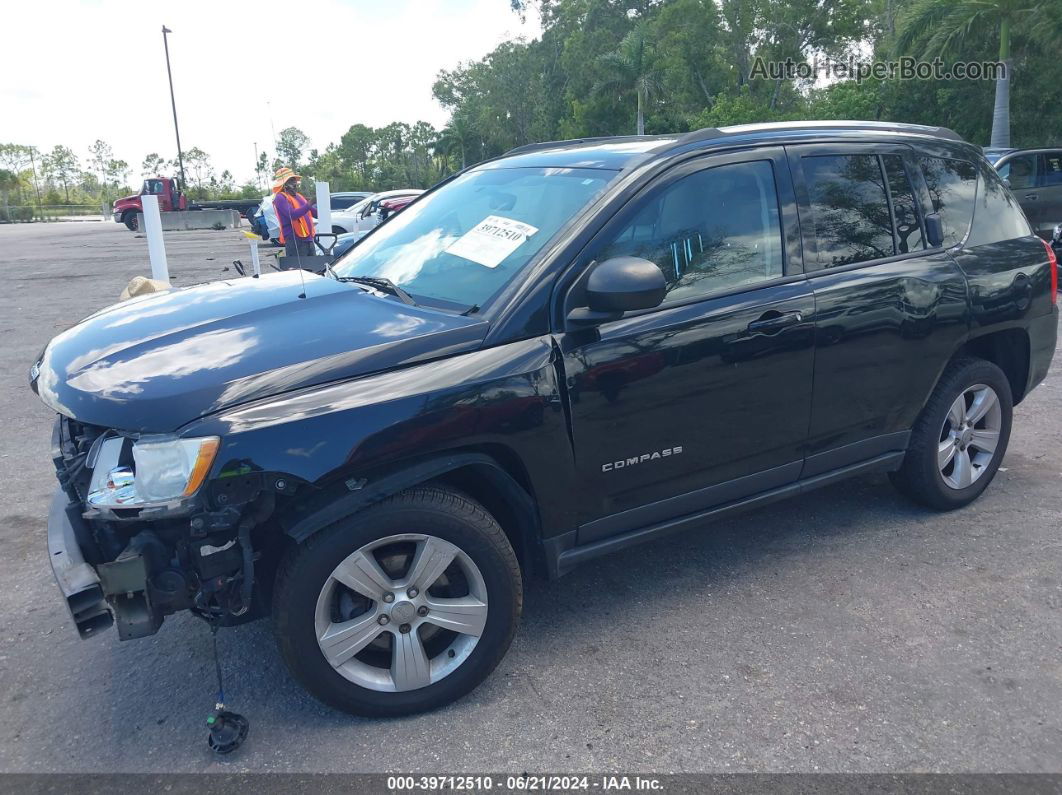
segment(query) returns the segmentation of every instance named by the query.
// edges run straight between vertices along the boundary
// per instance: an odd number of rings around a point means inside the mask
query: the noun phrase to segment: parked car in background
[[[520,617],[525,577],[560,575],[609,552],[689,529],[858,475],[887,472],[901,492],[933,510],[960,510],[988,489],[1007,450],[1014,409],[1048,374],[1058,331],[1057,260],[978,149],[945,128],[867,122],[796,122],[526,146],[462,172],[366,236],[324,275],[277,273],[162,292],[110,306],[57,334],[30,367],[30,385],[56,414],[51,450],[59,481],[48,520],[48,561],[83,638],[115,625],[123,641],[155,634],[166,616],[188,610],[221,626],[271,614],[281,656],[296,679],[327,705],[361,715],[396,716],[437,708],[466,694],[490,674],[508,649]],[[643,629],[666,633],[620,587],[615,603],[619,653]],[[588,622],[578,603],[566,606],[581,643],[611,643],[615,627]],[[680,542],[624,560],[633,580],[659,576],[652,554],[682,555]],[[116,655],[110,670],[84,675],[80,687],[108,687],[133,655]],[[577,657],[571,675],[591,678],[609,664]],[[55,641],[71,672],[86,670],[66,643]],[[1005,519],[978,529],[1006,543]],[[956,533],[986,520],[956,514]],[[254,649],[241,657],[248,668],[261,664]]]
[[[1004,153],[994,165],[1014,194],[1037,234],[1046,240],[1050,240],[1055,226],[1062,223],[1062,149],[1017,149]]]
[[[1000,158],[1009,153],[1017,150],[1013,148],[1002,148],[984,147],[982,151],[989,163],[995,165]]]
[[[380,222],[385,221],[403,209],[416,199],[417,195],[411,195],[385,200],[380,203],[379,210]]]
[[[334,192],[330,194],[330,206],[332,211],[344,210],[373,195],[374,191],[346,191],[342,192]]]
[[[367,231],[373,228],[381,222],[380,205],[383,201],[405,197],[415,197],[424,192],[419,189],[398,189],[375,194],[345,211],[331,213],[333,230],[338,233],[361,231]]]
[[[330,250],[326,248],[330,240],[317,241],[317,253],[320,255],[329,255],[335,260],[345,254],[360,240],[368,234],[368,230],[358,231],[359,232],[337,234],[336,239]]]

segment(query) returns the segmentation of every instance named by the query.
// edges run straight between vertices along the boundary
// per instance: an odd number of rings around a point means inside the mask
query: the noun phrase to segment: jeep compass
[[[961,509],[988,488],[1006,451],[1014,408],[1047,374],[1057,337],[1057,261],[978,148],[943,128],[857,122],[811,122],[708,129],[684,135],[583,140],[530,145],[458,173],[374,230],[322,275],[285,272],[173,290],[107,307],[54,338],[31,368],[32,387],[57,415],[52,450],[59,482],[49,517],[48,546],[57,583],[83,638],[115,625],[120,640],[155,634],[166,616],[187,609],[217,627],[269,615],[281,653],[295,678],[326,704],[360,715],[398,715],[434,708],[460,697],[486,678],[508,649],[520,615],[523,577],[556,577],[601,555],[680,530],[706,532],[709,521],[864,473],[887,472],[900,492],[934,510]]]

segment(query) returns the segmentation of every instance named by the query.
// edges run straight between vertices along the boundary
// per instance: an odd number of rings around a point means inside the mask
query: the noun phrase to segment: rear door
[[[816,348],[808,456],[802,476],[808,477],[905,449],[908,433],[942,367],[966,331],[967,309],[964,277],[943,248],[927,249],[922,198],[926,195],[919,164],[912,150],[902,145],[818,144],[788,148],[799,206],[805,268],[816,299]],[[934,180],[941,213],[951,206],[950,181]],[[965,237],[970,215],[961,229],[950,229],[952,245]]]
[[[567,380],[582,509],[578,541],[582,543],[652,525],[794,481],[801,468],[811,399],[813,298],[801,273],[791,181],[782,149],[771,149],[698,158],[673,168],[636,197],[603,229],[576,265],[583,272],[593,262],[623,255],[650,259],[664,271],[669,289],[663,305],[590,329],[570,329],[557,336]]]

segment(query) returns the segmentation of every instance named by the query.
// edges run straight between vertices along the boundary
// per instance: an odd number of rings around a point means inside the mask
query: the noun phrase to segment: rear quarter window
[[[972,220],[978,179],[976,167],[969,161],[946,158],[922,157],[921,164],[932,203],[933,211],[940,215],[944,234],[943,247],[948,248],[959,244],[966,238]]]
[[[1033,234],[1029,223],[1018,203],[994,170],[986,165],[979,169],[973,223],[966,245],[972,247],[1023,237]]]

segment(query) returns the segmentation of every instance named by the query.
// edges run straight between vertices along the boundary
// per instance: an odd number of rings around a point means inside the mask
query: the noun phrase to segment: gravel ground
[[[145,241],[113,223],[0,226],[8,287],[0,297],[0,392],[3,561],[0,565],[0,771],[354,771],[719,772],[758,771],[1062,771],[1062,411],[1062,375],[1058,367],[1016,412],[1010,450],[995,483],[975,506],[950,515],[931,514],[904,501],[882,476],[853,481],[694,532],[601,559],[554,583],[530,582],[517,640],[497,671],[470,697],[435,714],[400,720],[359,720],[328,710],[303,693],[286,675],[265,621],[233,629],[220,636],[230,703],[251,720],[251,736],[235,758],[217,762],[206,748],[204,720],[214,700],[209,631],[191,616],[171,617],[153,638],[121,644],[114,633],[80,642],[55,587],[46,554],[46,512],[55,483],[48,451],[52,416],[27,387],[27,369],[48,338],[116,297],[130,277],[148,272]],[[169,233],[166,243],[177,285],[232,276],[230,260],[247,256],[247,241],[237,231]]]

